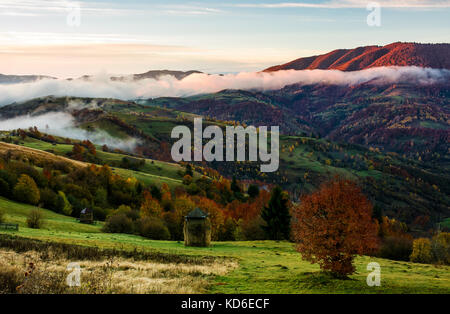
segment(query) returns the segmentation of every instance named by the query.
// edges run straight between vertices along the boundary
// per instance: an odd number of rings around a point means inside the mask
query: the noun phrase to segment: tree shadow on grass
[[[318,271],[320,272],[305,272],[300,275],[298,279],[298,283],[302,288],[313,291],[318,290],[326,290],[327,293],[340,293],[344,292],[350,288],[353,288],[359,284],[358,280],[347,277],[337,276],[335,274],[328,272]]]

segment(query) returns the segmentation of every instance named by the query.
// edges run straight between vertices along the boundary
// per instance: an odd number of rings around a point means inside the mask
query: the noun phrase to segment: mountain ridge
[[[450,69],[450,44],[446,43],[431,44],[409,43],[396,42],[383,46],[363,46],[352,49],[337,49],[325,54],[296,59],[287,63],[270,67],[262,71],[265,72],[273,72],[281,70],[311,70],[316,69],[350,71],[356,71],[375,67],[390,66],[414,66],[444,69]]]

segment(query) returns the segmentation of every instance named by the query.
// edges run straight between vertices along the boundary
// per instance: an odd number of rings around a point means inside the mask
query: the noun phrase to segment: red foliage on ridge
[[[375,67],[390,66],[413,66],[450,69],[450,44],[432,44],[404,43],[398,42],[383,46],[370,46],[360,47],[353,49],[338,49],[323,55],[309,57],[297,59],[286,64],[274,66],[264,70],[264,72],[269,72],[292,69],[296,70],[315,69],[334,69],[344,71],[356,71]]]

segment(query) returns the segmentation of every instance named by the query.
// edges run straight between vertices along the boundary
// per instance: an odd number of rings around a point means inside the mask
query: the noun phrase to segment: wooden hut
[[[80,219],[78,220],[82,223],[91,224],[95,223],[94,222],[93,212],[92,209],[86,208],[85,208],[81,211],[80,215]]]
[[[211,239],[211,224],[207,214],[202,211],[198,208],[197,208],[192,211],[185,217],[184,228],[184,240],[185,246],[189,246],[206,247],[210,245]]]

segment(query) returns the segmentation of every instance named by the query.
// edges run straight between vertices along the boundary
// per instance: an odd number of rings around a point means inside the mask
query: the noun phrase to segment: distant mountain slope
[[[234,90],[224,90],[217,93],[181,98],[166,97],[153,99],[148,99],[145,104],[174,108],[177,110],[201,115],[224,121],[238,121],[247,125],[262,126],[281,126],[281,130],[286,134],[297,134],[303,131],[310,133],[312,129],[302,119],[298,119],[293,111],[287,108],[282,108],[278,102],[278,97],[270,97],[262,93],[254,91]]]
[[[134,81],[146,79],[152,79],[159,80],[163,76],[174,76],[177,80],[181,80],[188,76],[192,74],[199,73],[203,73],[195,70],[185,71],[163,70],[151,70],[144,73],[127,75],[114,76],[110,77],[111,81],[117,81],[134,80]],[[86,80],[90,80],[94,77],[90,75],[84,75],[78,79]],[[71,80],[73,79],[68,79]]]
[[[8,75],[0,74],[0,84],[7,84],[24,83],[31,82],[43,79],[55,79],[54,77],[37,75]]]
[[[434,44],[402,43],[398,42],[383,46],[370,46],[360,47],[353,49],[338,49],[323,55],[309,57],[297,59],[286,64],[274,66],[263,71],[268,72],[293,69],[295,70],[316,69],[334,69],[344,71],[354,71],[383,66],[413,66],[450,69],[450,44]]]
[[[278,90],[264,92],[233,90],[225,90],[218,93],[182,98],[159,98],[146,100],[146,105],[172,108],[221,120],[236,121],[250,125],[279,125],[282,133],[288,135],[296,135],[305,134],[326,137],[332,140],[364,145],[428,160],[439,160],[446,164],[450,164],[450,104],[450,84],[436,84],[420,86],[408,83],[398,84],[376,84],[364,83],[352,86],[321,84],[304,85],[294,84]]]
[[[144,73],[131,75],[135,81],[136,80],[152,78],[153,79],[158,79],[162,76],[173,76],[177,79],[180,80],[192,74],[198,73],[202,73],[203,72],[193,70],[189,71],[181,71],[161,70],[151,70],[149,71]],[[112,81],[113,80],[118,78],[111,77]]]
[[[157,80],[164,76],[174,76],[177,80],[181,80],[186,77],[192,74],[199,73],[204,73],[199,71],[194,70],[186,71],[164,70],[151,70],[144,73],[135,74],[127,75],[113,76],[109,78],[113,81],[135,80],[150,79],[148,78]],[[55,77],[40,75],[6,75],[0,73],[0,84],[8,84],[27,83],[36,81],[44,79],[58,79]],[[93,79],[94,76],[90,75],[84,75],[76,79],[86,80],[88,81]],[[69,78],[68,81],[74,80],[74,78]]]

